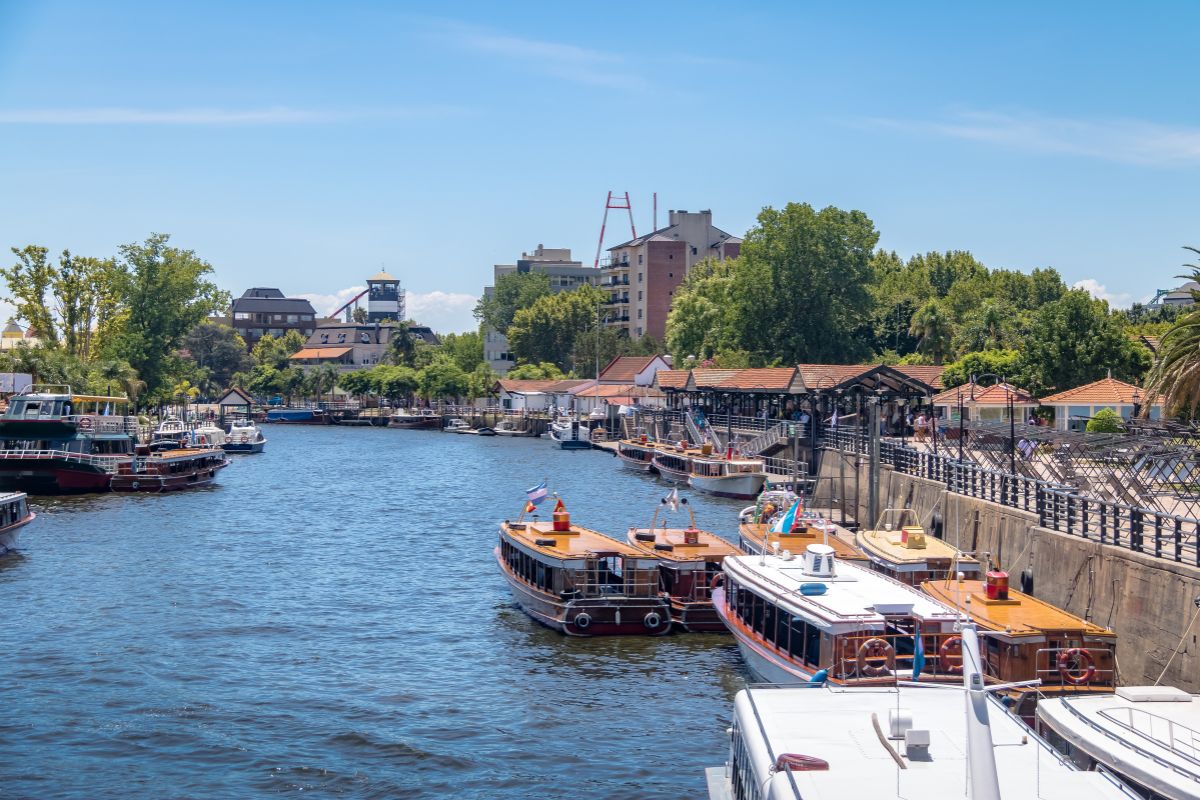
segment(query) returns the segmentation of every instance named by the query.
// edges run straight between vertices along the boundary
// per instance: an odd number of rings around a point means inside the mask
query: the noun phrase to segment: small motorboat
[[[476,429],[472,432],[480,436],[494,436],[498,434],[494,429],[490,427],[485,426]]]
[[[496,435],[515,437],[527,437],[535,435],[532,430],[519,429],[513,421],[506,419],[500,421],[493,429]]]
[[[464,420],[460,418],[451,418],[443,428],[443,432],[456,433],[473,433],[473,431],[468,423]]]
[[[234,422],[224,443],[219,446],[228,454],[250,454],[263,452],[267,440],[259,428],[252,422]]]

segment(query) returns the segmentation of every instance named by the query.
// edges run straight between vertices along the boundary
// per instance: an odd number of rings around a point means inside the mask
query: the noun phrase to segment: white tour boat
[[[755,499],[766,484],[767,478],[763,459],[702,454],[691,459],[688,484],[698,491],[717,496],[738,499]]]
[[[0,557],[16,549],[21,529],[33,520],[36,516],[28,507],[27,495],[23,492],[8,492],[0,494]]]
[[[246,422],[234,422],[231,426],[227,439],[221,446],[226,453],[262,453],[267,441],[261,430],[252,422]]]
[[[1117,774],[1149,799],[1192,800],[1200,796],[1200,697],[1169,686],[1123,686],[1110,695],[1072,696],[1040,699],[1036,711],[1039,732],[1082,768],[1103,767]]]

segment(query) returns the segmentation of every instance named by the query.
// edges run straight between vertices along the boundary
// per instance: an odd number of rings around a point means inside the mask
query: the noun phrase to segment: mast
[[[983,668],[976,628],[973,623],[967,622],[962,627],[963,681],[966,699],[969,790],[970,800],[1001,800],[989,715],[987,692],[984,685]]]

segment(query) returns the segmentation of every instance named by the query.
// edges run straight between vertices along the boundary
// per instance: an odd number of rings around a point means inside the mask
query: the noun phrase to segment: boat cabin
[[[75,454],[108,455],[129,455],[133,453],[137,427],[137,418],[127,416],[128,399],[121,397],[84,395],[73,393],[69,386],[34,386],[28,392],[11,398],[0,422],[0,448],[4,451],[64,451]]]
[[[874,530],[865,530],[857,533],[855,544],[868,558],[871,568],[909,585],[916,586],[924,581],[950,577],[962,572],[969,577],[979,575],[981,568],[979,561],[962,553],[946,541],[929,536],[912,509],[886,509]]]

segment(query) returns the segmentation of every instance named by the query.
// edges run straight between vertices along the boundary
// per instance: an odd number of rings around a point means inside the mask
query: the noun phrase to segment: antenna
[[[609,209],[628,210],[632,238],[637,238],[632,211],[630,197],[627,191],[621,195],[614,195],[613,191],[609,191],[606,201],[604,215],[594,263],[594,267],[599,267],[599,261],[605,234],[608,213]]]

